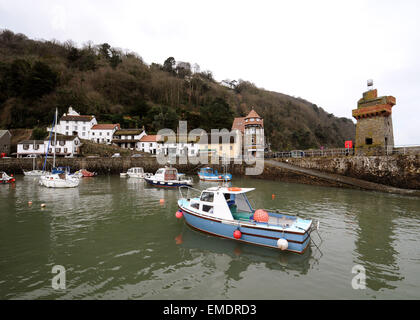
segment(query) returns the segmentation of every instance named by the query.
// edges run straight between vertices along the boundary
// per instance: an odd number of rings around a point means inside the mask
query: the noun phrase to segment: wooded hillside
[[[80,47],[70,41],[66,42],[31,40],[24,35],[5,30],[0,33],[0,128],[41,128],[51,124],[56,106],[62,115],[71,106],[82,114],[95,115],[99,122],[120,123],[123,128],[145,127],[148,133],[153,133],[162,128],[176,129],[179,120],[188,120],[188,129],[201,128],[208,130],[212,128],[231,128],[233,118],[246,115],[253,107],[264,119],[266,137],[273,150],[300,149],[323,146],[328,147],[344,147],[344,140],[354,139],[355,127],[350,119],[335,117],[316,105],[302,99],[258,88],[252,83],[245,80],[216,82],[211,71],[201,71],[199,66],[169,58],[162,63],[146,64],[138,54],[111,47],[108,43],[96,45],[90,42]]]

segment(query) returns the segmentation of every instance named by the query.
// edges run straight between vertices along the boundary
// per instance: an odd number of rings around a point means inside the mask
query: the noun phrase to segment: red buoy
[[[181,217],[182,219],[183,215],[182,211],[178,210],[176,213],[176,218],[180,219]]]
[[[236,239],[240,239],[242,235],[242,234],[239,230],[235,230],[233,234],[234,238]]]

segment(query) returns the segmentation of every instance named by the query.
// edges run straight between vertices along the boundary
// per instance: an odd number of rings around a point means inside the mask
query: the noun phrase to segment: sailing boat
[[[65,172],[55,173],[52,172],[41,176],[39,181],[40,185],[47,187],[54,188],[66,188],[77,187],[79,184],[79,179],[76,175],[71,175],[67,170]],[[55,158],[56,154],[55,150],[57,140],[56,137],[57,132],[56,131],[56,127],[58,110],[56,108],[55,118],[53,123],[54,137],[53,160],[53,171],[55,168]],[[45,168],[48,152],[50,145],[51,137],[51,133],[50,136],[43,169]]]
[[[47,172],[43,170],[39,170],[35,169],[35,156],[33,159],[33,169],[30,171],[26,171],[28,170],[23,169],[23,172],[25,176],[41,176],[47,174]],[[34,143],[35,145],[35,140]]]

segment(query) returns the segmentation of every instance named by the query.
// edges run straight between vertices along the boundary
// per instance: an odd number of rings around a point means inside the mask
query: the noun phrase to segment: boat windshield
[[[225,193],[224,196],[231,211],[240,212],[253,213],[253,210],[249,203],[249,202],[245,194],[246,193],[233,194],[229,193]]]

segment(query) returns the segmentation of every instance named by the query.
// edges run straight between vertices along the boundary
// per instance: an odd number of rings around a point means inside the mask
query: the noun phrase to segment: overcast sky
[[[89,40],[97,44],[107,42],[112,46],[136,52],[149,64],[155,62],[162,64],[167,57],[172,56],[177,60],[200,64],[201,70],[210,70],[218,81],[225,79],[242,79],[254,82],[258,87],[303,98],[314,103],[337,116],[351,118],[351,110],[357,107],[357,101],[365,90],[367,79],[372,78],[379,95],[394,95],[398,103],[393,109],[394,138],[397,145],[420,144],[420,117],[416,112],[420,103],[420,1],[388,0],[370,1],[321,1],[263,1],[204,0],[179,1],[132,1],[124,0],[114,1],[96,0],[48,1],[0,0],[0,28],[7,28],[16,33],[25,33],[29,38],[65,41],[71,39],[80,46]]]

